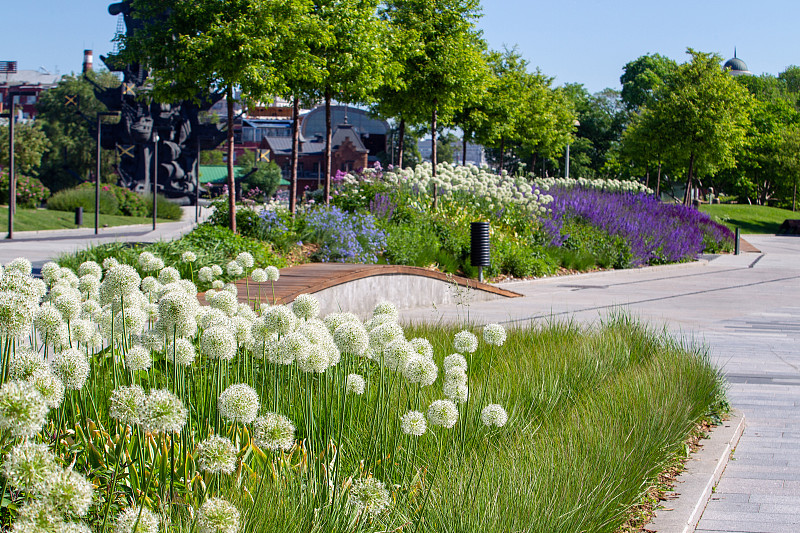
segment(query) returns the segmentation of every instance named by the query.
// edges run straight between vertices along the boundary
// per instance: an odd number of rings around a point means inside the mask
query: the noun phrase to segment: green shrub
[[[94,187],[77,187],[75,188],[62,190],[54,194],[48,199],[47,206],[48,210],[63,211],[73,211],[80,206],[86,211],[94,211],[95,207],[95,191]],[[100,197],[99,208],[101,214],[117,215],[121,214],[116,196],[112,192],[100,190]]]
[[[16,206],[22,208],[37,208],[50,194],[49,189],[43,185],[41,181],[36,178],[22,175],[16,175]],[[0,176],[0,203],[8,204],[9,200],[9,181],[8,174],[4,172]]]
[[[100,213],[104,214],[143,217],[152,216],[152,195],[140,195],[126,188],[108,184],[101,184],[100,197]],[[95,207],[95,183],[84,183],[76,187],[60,191],[51,196],[47,205],[48,209],[59,211],[73,211],[78,207],[83,207],[84,211],[93,211]],[[158,195],[157,218],[172,220],[180,220],[182,213],[180,206],[166,199],[163,195]]]
[[[555,272],[557,265],[554,257],[548,254],[539,246],[526,245],[509,239],[496,239],[492,244],[492,265],[488,271],[489,275],[494,276],[501,274],[509,274],[515,278],[538,277],[549,275]]]
[[[182,216],[183,212],[180,205],[170,201],[160,194],[157,197],[157,218],[172,220],[180,220]],[[147,206],[147,211],[145,216],[152,217],[152,194],[145,194],[140,196],[144,199]]]

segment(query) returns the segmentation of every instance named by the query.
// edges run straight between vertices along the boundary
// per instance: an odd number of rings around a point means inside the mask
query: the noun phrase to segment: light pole
[[[1,115],[3,117],[8,117],[9,121],[9,185],[8,232],[7,239],[13,239],[13,223],[16,205],[16,187],[15,164],[15,141],[14,132],[15,116],[14,118],[15,110],[14,95],[10,94],[11,103],[9,112]]]
[[[157,177],[159,164],[158,161],[158,147],[159,137],[157,132],[154,132],[153,136],[154,144],[154,169],[152,183],[153,207],[152,205],[153,216],[152,227],[154,232],[156,230],[157,208]]]
[[[118,116],[119,112],[98,112],[97,117],[97,140],[96,163],[96,177],[95,200],[95,235],[99,234],[100,194],[101,159],[101,140],[102,124],[101,120],[103,116]]]

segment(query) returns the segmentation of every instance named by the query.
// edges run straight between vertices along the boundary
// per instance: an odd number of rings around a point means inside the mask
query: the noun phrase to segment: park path
[[[697,532],[744,532],[779,533],[800,532],[800,370],[800,237],[750,236],[746,239],[762,252],[721,257],[690,264],[590,274],[502,284],[504,288],[524,294],[519,298],[401,311],[402,318],[411,321],[461,321],[466,318],[477,324],[497,322],[509,325],[557,319],[594,323],[618,309],[667,330],[670,334],[704,345],[730,381],[729,397],[732,405],[745,413],[747,423],[741,440],[697,527]]]

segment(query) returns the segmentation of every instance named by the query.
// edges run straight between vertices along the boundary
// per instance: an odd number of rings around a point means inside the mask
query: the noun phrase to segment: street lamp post
[[[15,163],[15,139],[14,135],[15,109],[14,96],[11,94],[11,101],[9,113],[2,115],[8,117],[9,121],[9,188],[8,231],[7,239],[13,239],[13,224],[16,205],[16,186]]]
[[[100,194],[101,159],[101,140],[102,124],[101,120],[103,116],[118,116],[119,112],[98,112],[97,117],[97,137],[96,160],[96,176],[95,199],[95,234],[99,234]]]
[[[153,137],[154,141],[154,169],[152,183],[153,207],[152,205],[153,216],[152,227],[154,232],[156,229],[157,207],[157,176],[159,163],[158,162],[158,147],[159,137],[157,133],[154,133]]]

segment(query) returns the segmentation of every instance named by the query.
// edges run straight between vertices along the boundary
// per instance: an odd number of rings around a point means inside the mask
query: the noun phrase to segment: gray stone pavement
[[[728,377],[730,402],[746,414],[746,429],[698,525],[698,532],[800,532],[800,361],[800,237],[749,236],[745,238],[763,252],[713,258],[692,264],[570,276],[502,284],[506,288],[524,294],[522,298],[402,311],[401,317],[410,321],[462,321],[467,318],[477,324],[493,322],[520,324],[556,319],[594,323],[620,309],[692,343],[703,345]]]
[[[37,231],[14,232],[14,239],[10,240],[0,237],[0,264],[4,264],[18,257],[27,257],[31,262],[36,270],[46,263],[62,254],[69,253],[95,245],[112,242],[151,242],[171,240],[190,231],[195,227],[195,206],[182,207],[184,213],[181,221],[176,222],[158,223],[154,232],[151,224],[100,228],[99,234],[95,236],[93,227],[87,228]],[[210,213],[210,207],[200,207],[200,221],[205,220]]]

